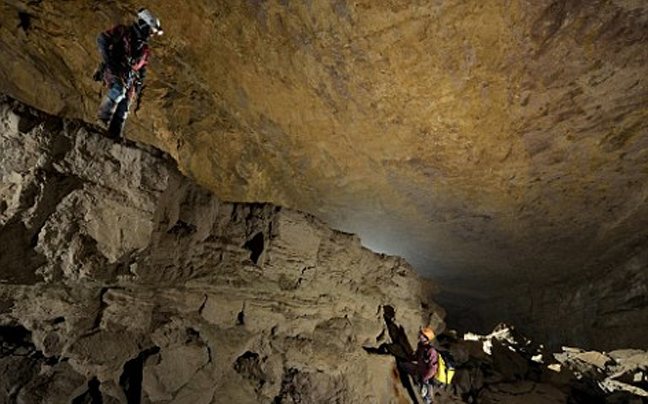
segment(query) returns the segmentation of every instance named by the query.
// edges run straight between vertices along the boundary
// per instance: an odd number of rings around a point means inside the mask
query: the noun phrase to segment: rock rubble
[[[648,350],[619,350],[608,352],[587,351],[577,348],[565,347],[558,353],[552,353],[543,346],[523,337],[512,327],[501,324],[489,335],[466,334],[462,339],[444,338],[441,350],[446,350],[455,361],[456,373],[453,385],[446,389],[440,389],[438,403],[471,403],[490,404],[501,403],[552,404],[556,403],[573,404],[601,403],[610,404],[639,404],[648,401]]]

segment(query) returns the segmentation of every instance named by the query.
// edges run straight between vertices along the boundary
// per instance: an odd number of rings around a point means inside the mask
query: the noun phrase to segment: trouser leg
[[[99,119],[105,123],[108,124],[112,118],[119,104],[126,96],[126,92],[122,81],[118,78],[111,78],[109,81],[109,92],[104,98],[101,104],[98,116]]]
[[[432,404],[433,400],[432,382],[426,382],[422,381],[420,376],[418,367],[416,364],[407,362],[400,362],[398,365],[400,369],[404,371],[408,374],[413,378],[415,383],[419,390],[422,399],[425,404]]]
[[[119,103],[115,112],[112,120],[109,127],[109,131],[112,136],[118,137],[122,137],[123,130],[128,116],[131,102],[130,98],[126,97]]]
[[[433,400],[433,386],[431,382],[421,382],[421,395],[424,403],[427,404],[432,404]]]

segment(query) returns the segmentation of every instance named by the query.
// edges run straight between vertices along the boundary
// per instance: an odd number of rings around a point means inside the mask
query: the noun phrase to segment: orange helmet
[[[424,328],[419,332],[423,335],[430,341],[431,341],[434,339],[435,335],[434,331],[432,329],[428,328]]]

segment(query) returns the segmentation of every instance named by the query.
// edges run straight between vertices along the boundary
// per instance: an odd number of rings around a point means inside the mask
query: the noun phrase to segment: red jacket
[[[132,72],[136,72],[140,82],[143,82],[150,54],[150,49],[146,41],[138,38],[134,27],[130,27],[123,25],[118,25],[98,35],[97,41],[101,55],[110,73],[111,74],[123,78],[127,78]]]
[[[424,382],[428,382],[432,380],[438,371],[438,352],[429,344],[423,344],[419,342],[415,355],[414,353],[417,363],[418,371],[420,376]]]

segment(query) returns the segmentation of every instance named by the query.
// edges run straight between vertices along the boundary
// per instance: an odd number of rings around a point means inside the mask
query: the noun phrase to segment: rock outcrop
[[[312,216],[267,204],[227,204],[180,174],[166,154],[128,143],[116,143],[80,123],[42,115],[6,99],[0,105],[0,299],[0,402],[4,404],[53,403],[339,403],[396,402],[407,393],[394,375],[393,358],[371,355],[362,348],[388,340],[383,312],[388,309],[412,339],[422,322],[442,329],[442,312],[435,312],[418,277],[403,259],[371,252],[353,235],[334,231]]]
[[[569,313],[596,307],[598,291],[608,290],[605,284],[583,285],[610,269],[624,268],[637,249],[648,251],[647,161],[648,5],[638,0],[453,1],[349,0],[292,2],[283,0],[217,1],[191,0],[179,2],[145,2],[159,15],[167,34],[155,40],[143,110],[128,123],[129,137],[165,149],[186,173],[227,201],[271,202],[314,214],[335,227],[357,233],[372,248],[403,256],[423,274],[437,279],[445,289],[444,303],[461,302],[486,312],[484,301],[502,300],[510,321],[555,335],[553,297],[535,293],[530,301],[527,290],[545,290],[557,282],[574,281],[584,289],[579,298],[561,300]],[[101,90],[90,78],[99,60],[94,42],[97,33],[117,21],[129,22],[142,1],[97,2],[7,0],[0,7],[0,91],[49,113],[93,122]],[[574,343],[603,344],[606,340],[590,333],[560,333]],[[595,308],[583,331],[593,323],[609,324],[608,308]],[[609,303],[627,307],[619,293],[615,285]],[[636,344],[634,333],[618,333],[628,344]],[[641,323],[627,311],[625,323]],[[580,315],[561,322],[580,323]],[[645,320],[640,331],[648,336]]]

